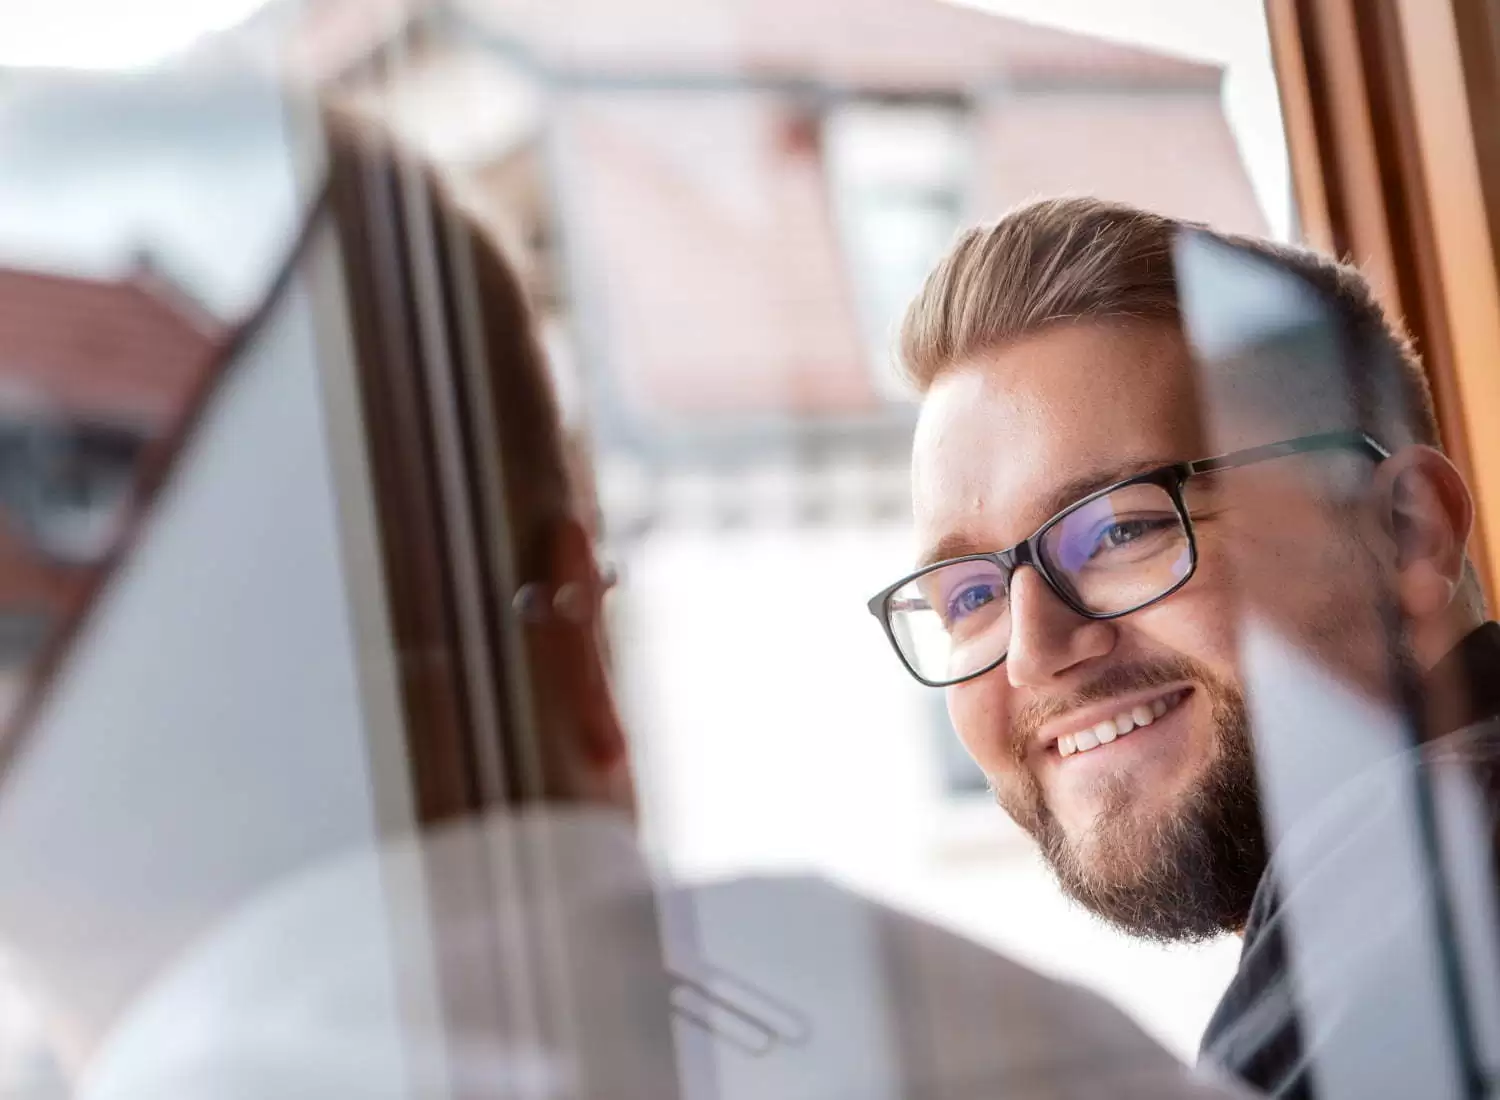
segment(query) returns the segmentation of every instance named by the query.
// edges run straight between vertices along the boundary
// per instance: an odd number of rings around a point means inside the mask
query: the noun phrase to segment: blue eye
[[[996,598],[996,587],[991,584],[974,584],[958,590],[949,599],[947,607],[947,619],[950,624],[956,622],[981,609]]]
[[[1146,533],[1149,525],[1141,521],[1132,521],[1123,523],[1113,524],[1102,531],[1097,543],[1108,550],[1125,545]]]
[[[1105,525],[1098,529],[1092,541],[1094,549],[1089,556],[1094,557],[1101,553],[1123,548],[1136,541],[1153,534],[1161,532],[1176,523],[1174,518],[1149,518],[1124,521]]]

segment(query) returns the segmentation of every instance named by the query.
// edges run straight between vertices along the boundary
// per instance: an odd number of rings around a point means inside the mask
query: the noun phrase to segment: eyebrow
[[[1158,457],[1133,460],[1077,476],[1056,487],[1043,498],[1039,507],[1049,519],[1073,504],[1103,488],[1146,472],[1174,465],[1177,459]],[[990,553],[1007,548],[994,546],[992,540],[979,537],[976,532],[961,530],[942,536],[919,556],[915,568],[919,570],[944,561],[975,554]]]

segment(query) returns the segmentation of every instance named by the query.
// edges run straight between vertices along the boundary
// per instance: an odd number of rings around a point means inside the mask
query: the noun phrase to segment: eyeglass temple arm
[[[1378,461],[1383,461],[1390,457],[1390,452],[1367,433],[1356,431],[1343,431],[1318,434],[1246,449],[1185,464],[1186,474],[1195,475],[1232,469],[1276,458],[1316,451],[1338,449],[1355,449]]]

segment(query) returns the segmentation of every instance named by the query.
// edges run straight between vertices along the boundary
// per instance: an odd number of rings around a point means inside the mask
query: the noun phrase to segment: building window
[[[895,368],[894,341],[901,315],[935,262],[947,248],[964,219],[968,199],[972,142],[967,111],[959,101],[857,100],[832,108],[825,119],[825,149],[834,210],[855,294],[861,333],[880,393],[899,399],[909,396]]]
[[[132,427],[93,421],[29,417],[0,420],[0,503],[42,554],[55,560],[75,564],[92,564],[109,552],[118,534],[147,438]]]

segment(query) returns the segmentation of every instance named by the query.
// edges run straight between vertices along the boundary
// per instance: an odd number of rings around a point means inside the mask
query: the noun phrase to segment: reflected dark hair
[[[451,177],[402,144],[385,121],[331,106],[325,113],[331,197],[348,295],[354,356],[392,628],[422,820],[433,820],[498,804],[567,797],[573,789],[563,746],[544,736],[535,672],[513,601],[526,584],[548,579],[556,522],[575,515],[579,493],[571,475],[567,433],[522,282],[495,232],[461,190],[462,176]]]
[[[531,560],[539,551],[539,532],[552,522],[575,513],[580,504],[569,461],[573,443],[567,435],[547,359],[537,336],[535,322],[525,291],[498,238],[458,195],[438,181],[433,185],[451,214],[456,247],[455,262],[467,266],[472,274],[481,347],[474,349],[485,363],[507,496],[523,578],[540,574],[547,563]]]
[[[452,356],[482,365],[482,382],[466,395],[475,400],[487,397],[504,481],[507,515],[523,574],[528,571],[539,531],[552,521],[575,512],[576,494],[569,458],[570,447],[546,355],[537,336],[535,319],[521,279],[500,238],[454,180],[405,149],[379,124],[336,110],[328,112],[329,143],[336,160],[375,166],[402,178],[428,204],[437,258],[454,272],[456,285],[473,292],[449,303],[445,321],[455,337]]]

